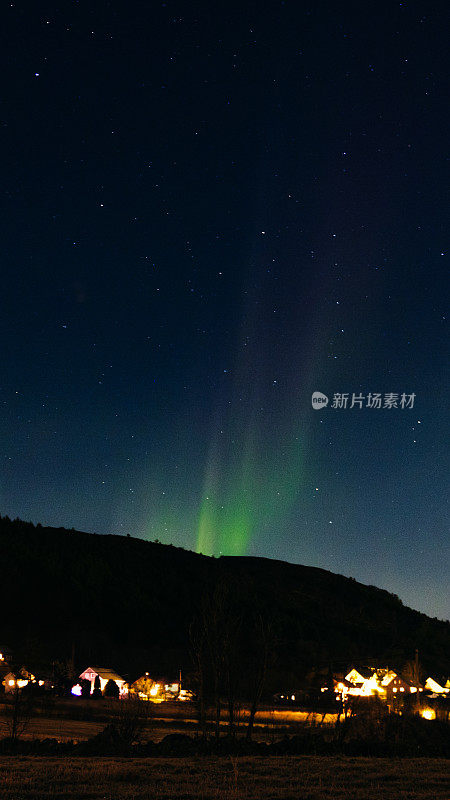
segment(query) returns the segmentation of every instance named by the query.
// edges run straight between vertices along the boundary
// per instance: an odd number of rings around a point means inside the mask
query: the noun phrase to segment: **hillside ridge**
[[[349,664],[372,658],[398,666],[413,658],[416,646],[429,672],[449,672],[450,624],[404,606],[399,598],[387,591],[317,567],[252,556],[206,556],[182,548],[129,536],[98,534],[71,529],[46,527],[0,517],[1,584],[0,597],[7,612],[3,614],[1,640],[31,661],[65,661],[73,655],[81,667],[90,661],[110,664],[127,673],[150,668],[170,675],[180,668],[191,670],[189,629],[205,598],[220,584],[230,585],[244,616],[256,608],[273,619],[277,632],[276,659],[278,674],[298,679],[310,668],[331,664]]]

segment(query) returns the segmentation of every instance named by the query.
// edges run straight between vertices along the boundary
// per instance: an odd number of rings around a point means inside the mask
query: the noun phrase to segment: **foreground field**
[[[114,717],[114,713],[117,709],[117,702],[74,700],[76,701],[57,701],[51,710],[51,717],[40,712],[30,719],[21,735],[25,739],[37,739],[54,738],[61,742],[74,741],[84,741],[98,734]],[[336,714],[307,712],[299,709],[263,707],[256,714],[253,738],[257,741],[275,741],[283,737],[286,733],[296,734],[306,726],[317,724],[327,727],[336,723]],[[196,719],[196,708],[194,704],[172,703],[164,703],[151,708],[152,713],[141,736],[142,741],[152,740],[158,742],[168,734],[181,733],[191,733],[198,730]],[[0,704],[0,738],[8,734],[5,714],[9,706]],[[245,727],[248,715],[248,709],[242,708],[237,718],[238,725]],[[228,721],[225,708],[223,709],[221,724],[225,730]],[[213,727],[213,712],[209,718]]]
[[[211,757],[187,759],[113,759],[6,757],[0,758],[0,796],[2,800],[160,800],[423,800],[448,800],[450,793],[449,762],[444,759],[384,759],[298,756],[275,758],[239,758]]]
[[[37,739],[54,738],[61,742],[74,740],[79,741],[87,740],[105,728],[105,722],[53,718],[37,717],[28,723],[23,734],[23,739]],[[273,714],[272,717],[258,718],[255,724],[253,737],[255,741],[275,741],[283,737],[287,733],[298,733],[307,723],[307,714],[303,712],[291,713],[289,717],[289,712],[282,715]],[[142,741],[150,740],[157,742],[169,734],[180,733],[191,733],[198,730],[196,723],[173,719],[153,719],[144,729],[141,736]],[[309,715],[310,725],[313,721],[320,722],[326,726],[335,720],[335,716],[329,715]],[[6,735],[7,731],[2,727],[0,718],[0,736]],[[223,722],[221,727],[226,728],[227,723]]]

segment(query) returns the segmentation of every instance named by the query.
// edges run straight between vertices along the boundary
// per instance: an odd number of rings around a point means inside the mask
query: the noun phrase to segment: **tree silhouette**
[[[104,697],[115,698],[119,698],[119,688],[117,684],[113,679],[109,679],[105,686],[104,693]]]

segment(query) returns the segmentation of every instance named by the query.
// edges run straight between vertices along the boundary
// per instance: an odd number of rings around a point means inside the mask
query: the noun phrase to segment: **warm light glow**
[[[39,680],[38,684],[40,685],[38,686],[43,686],[44,684],[44,680]]]
[[[381,691],[378,683],[376,673],[374,673],[369,679],[365,680],[362,688],[362,692],[361,692],[363,696],[370,696],[376,693]]]
[[[379,683],[375,672],[369,679],[362,679],[362,684],[348,689],[342,684],[338,684],[337,688],[342,687],[341,691],[346,692],[351,695],[356,696],[373,696],[377,694],[385,694],[385,690]]]
[[[431,691],[436,694],[441,694],[448,693],[449,689],[444,687],[439,684],[433,679],[430,676],[425,683],[425,688]]]
[[[17,685],[19,688],[23,688],[24,687],[28,684],[28,680],[24,679],[18,679],[17,681]]]
[[[15,682],[15,681],[11,679],[8,681],[8,685],[10,686],[14,686]]]
[[[381,680],[375,669],[369,678],[364,678],[356,669],[352,669],[346,677],[346,680],[355,685],[351,688],[347,689],[341,682],[336,688],[353,696],[369,696],[380,695],[385,696],[387,679],[389,675],[389,680],[396,674],[391,671],[379,671],[384,674]]]
[[[436,718],[436,714],[434,710],[429,708],[421,710],[421,715],[424,719],[431,720],[432,720]]]
[[[150,692],[150,693],[152,696],[156,696],[158,692],[159,688],[159,684],[155,684],[151,687]]]
[[[381,686],[386,687],[391,681],[397,677],[396,673],[392,670],[388,669],[386,670],[380,670],[380,672],[384,672],[384,674],[381,680]]]
[[[352,669],[345,677],[346,680],[352,683],[361,683],[365,682],[363,677],[356,669]]]
[[[178,701],[189,701],[193,700],[193,694],[189,690],[181,689],[179,694],[177,698]]]

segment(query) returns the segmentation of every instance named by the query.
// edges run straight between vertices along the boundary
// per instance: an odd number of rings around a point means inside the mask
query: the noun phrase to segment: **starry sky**
[[[0,96],[1,190],[0,512],[13,517],[100,533],[129,534],[208,553],[265,556],[329,569],[398,594],[405,603],[436,617],[448,618],[448,529],[446,500],[448,401],[445,291],[448,271],[445,180],[448,135],[446,2],[337,3],[267,0],[263,3],[64,1],[32,4],[19,0],[5,4],[1,13],[2,88]],[[330,398],[326,407],[312,408],[314,390]]]

